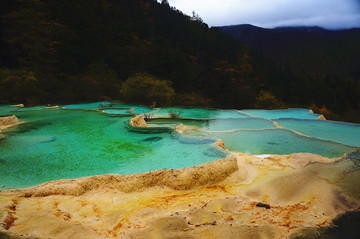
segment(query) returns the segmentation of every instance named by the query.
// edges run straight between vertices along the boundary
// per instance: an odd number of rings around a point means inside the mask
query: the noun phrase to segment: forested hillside
[[[166,1],[161,4],[153,0],[54,0],[50,1],[34,0],[6,0],[1,10],[1,54],[2,100],[23,101],[29,103],[92,100],[98,99],[103,96],[121,98],[119,91],[122,82],[135,73],[147,73],[158,78],[171,82],[176,91],[177,95],[205,102],[221,102],[221,106],[252,107],[259,90],[258,80],[251,66],[250,51],[231,37],[214,29],[209,29],[198,16],[187,16],[168,5]],[[12,75],[12,80],[3,80],[8,78]]]
[[[228,33],[243,42],[255,48],[266,56],[270,58],[280,66],[286,66],[295,72],[315,72],[341,74],[355,71],[360,69],[360,29],[329,30],[318,27],[280,27],[272,29],[267,29],[245,24],[239,25],[221,27],[220,30]]]
[[[312,107],[325,112],[329,109],[336,113],[355,111],[359,109],[360,101],[360,85],[357,76],[358,72],[344,78],[334,75],[305,72],[302,76],[277,66],[240,41],[221,31],[217,28],[209,28],[198,15],[188,16],[168,5],[167,1],[142,0],[3,0],[0,9],[0,98],[1,102],[20,102],[29,105],[44,103],[57,103],[101,100],[107,98],[131,101],[137,103],[162,105],[169,104],[232,108],[275,108],[289,106]],[[132,91],[131,84],[140,86],[141,91]],[[139,101],[131,92],[139,96]]]
[[[245,24],[221,27],[220,30],[227,33],[254,48],[260,53],[275,63],[277,68],[281,69],[281,74],[273,83],[274,87],[269,86],[272,91],[279,97],[285,100],[289,104],[316,104],[322,107],[330,109],[334,112],[343,116],[348,120],[360,121],[360,29],[334,30],[328,30],[317,27],[284,27],[272,29],[267,29]]]

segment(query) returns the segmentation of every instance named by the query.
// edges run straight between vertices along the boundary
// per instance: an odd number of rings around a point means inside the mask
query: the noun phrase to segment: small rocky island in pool
[[[193,108],[162,108],[152,109],[140,106],[116,103],[108,107],[94,103],[44,107],[0,106],[0,237],[11,238],[290,238],[314,238],[326,232],[344,214],[356,214],[360,208],[360,125],[323,120],[323,116],[314,114],[307,109],[267,110],[228,110]]]

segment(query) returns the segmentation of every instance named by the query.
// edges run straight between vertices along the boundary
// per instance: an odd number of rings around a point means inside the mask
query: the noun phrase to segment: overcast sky
[[[262,27],[268,28],[280,26],[319,26],[330,29],[360,27],[360,0],[168,0],[170,5],[189,15],[194,11],[210,26],[217,26],[243,24],[250,24]]]

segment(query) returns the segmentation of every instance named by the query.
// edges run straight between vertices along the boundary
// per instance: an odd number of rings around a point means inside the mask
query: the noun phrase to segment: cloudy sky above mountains
[[[280,26],[319,26],[330,29],[338,29],[345,28],[360,27],[360,0],[168,0],[169,4],[189,15],[194,11],[210,26],[217,26],[243,24],[250,24],[262,27],[268,28]]]

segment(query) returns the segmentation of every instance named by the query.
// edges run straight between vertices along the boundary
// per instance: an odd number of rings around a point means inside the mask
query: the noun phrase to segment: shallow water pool
[[[24,108],[11,108],[7,106],[0,106],[0,115],[14,114],[24,123],[7,129],[1,133],[6,137],[0,140],[0,189],[26,187],[52,180],[112,173],[121,174],[132,174],[167,168],[176,169],[198,165],[229,156],[225,151],[212,145],[217,139],[223,139],[227,148],[232,151],[245,152],[255,154],[290,154],[296,152],[310,152],[329,157],[338,157],[347,152],[354,151],[358,145],[358,125],[337,123],[318,120],[298,120],[310,113],[307,109],[276,111],[276,116],[296,116],[297,120],[275,120],[279,125],[290,129],[278,129],[271,119],[275,116],[261,117],[262,111],[243,114],[236,110],[228,110],[171,108],[184,111],[179,119],[163,118],[149,120],[149,128],[140,129],[129,126],[129,121],[133,116],[128,114],[131,107],[137,113],[154,112],[152,117],[165,117],[169,109],[152,109],[142,106],[119,103],[115,103],[109,108],[103,109],[100,102],[90,103],[60,106],[66,109],[47,109],[43,106]],[[172,129],[180,124],[191,127],[182,134]],[[296,130],[310,137],[298,134],[290,130]],[[333,137],[323,136],[328,133]]]
[[[184,108],[172,107],[170,108],[159,108],[153,111],[154,117],[165,117],[169,118],[170,116],[169,112],[172,111],[176,113],[180,113],[179,116],[180,118],[191,119],[211,119],[232,118],[247,118],[248,116],[244,114],[243,114],[237,110],[225,110],[215,109],[193,108]]]
[[[213,137],[219,139],[223,139],[225,145],[230,151],[250,153],[251,154],[286,154],[306,152],[317,154],[327,157],[339,157],[348,152],[355,150],[356,148],[329,141],[320,140],[299,135],[291,131],[283,129],[265,129],[261,130],[239,130],[232,132],[214,132],[202,134],[206,137]]]
[[[166,119],[160,118],[162,119],[154,119],[150,120],[150,123],[163,123],[174,124],[175,122],[182,123],[188,126],[196,126],[200,129],[204,131],[229,131],[237,129],[263,129],[276,128],[273,122],[269,120],[258,118],[229,118],[204,120],[174,119]]]
[[[51,109],[19,112],[15,115],[24,123],[10,128],[3,132],[6,137],[0,141],[1,152],[0,157],[0,184],[1,189],[24,187],[34,185],[48,181],[65,178],[74,178],[86,176],[111,173],[124,174],[130,174],[146,172],[152,170],[167,168],[182,168],[205,163],[228,156],[225,152],[211,145],[214,139],[202,144],[195,140],[190,143],[185,136],[180,135],[176,132],[151,134],[141,134],[127,130],[125,126],[130,117],[116,117],[95,111]]]
[[[302,119],[317,119],[317,118],[322,115],[310,113],[312,112],[311,111],[307,109],[301,109],[293,108],[293,109],[273,110],[258,110],[260,109],[252,110],[244,110],[240,111],[241,113],[246,114],[253,117],[257,117],[269,119],[289,118]]]
[[[275,121],[279,124],[279,126],[292,129],[297,131],[306,135],[310,135],[320,139],[329,140],[352,146],[360,147],[360,124],[356,124],[341,122],[317,120],[310,120],[288,119],[280,119]]]

